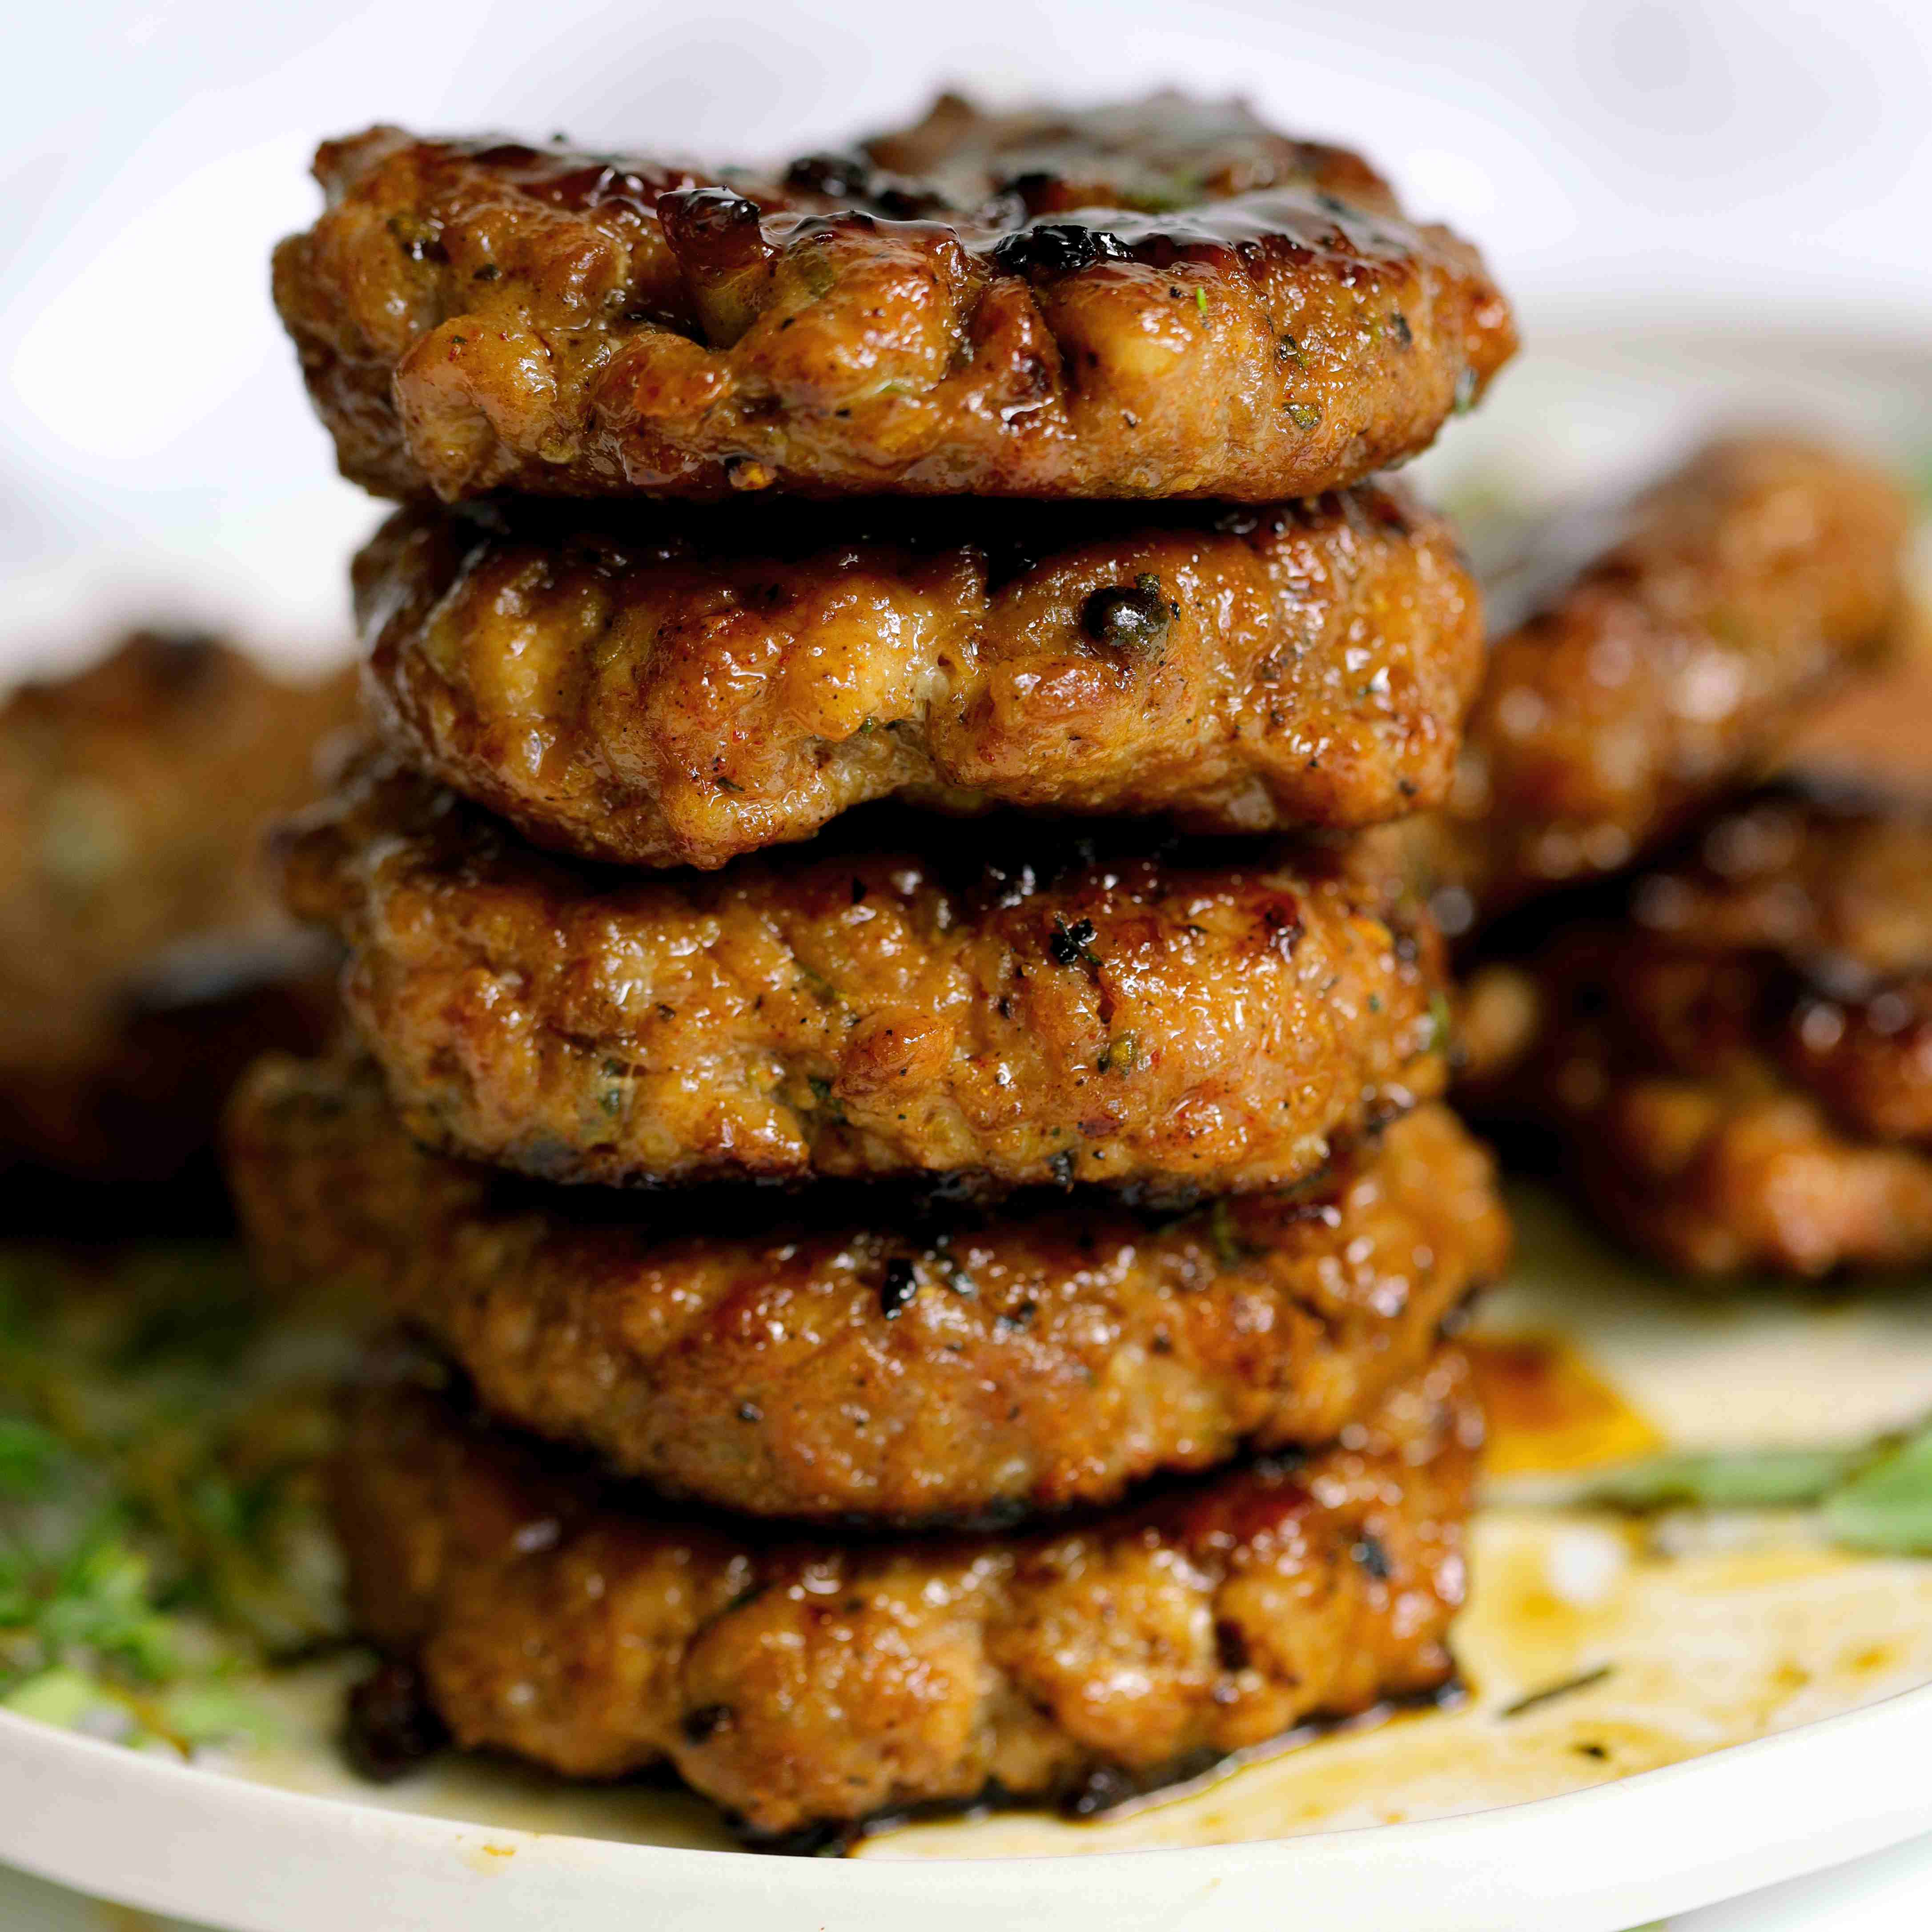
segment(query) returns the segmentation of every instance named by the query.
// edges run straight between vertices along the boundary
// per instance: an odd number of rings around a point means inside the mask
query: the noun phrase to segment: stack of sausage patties
[[[1510,314],[1469,247],[1408,222],[1360,159],[1274,134],[1238,108],[1168,98],[1096,113],[987,116],[949,97],[916,128],[772,178],[380,130],[323,149],[329,212],[278,256],[277,298],[348,475],[404,500],[356,570],[377,749],[283,844],[290,902],[341,935],[354,1056],[262,1067],[235,1118],[235,1169],[265,1273],[360,1281],[418,1340],[380,1352],[356,1402],[338,1496],[358,1616],[458,1737],[600,1778],[665,1760],[766,1842],[986,1794],[1106,1802],[1329,1716],[1443,1684],[1480,1418],[1444,1332],[1507,1242],[1487,1159],[1444,1108],[1446,1003],[1440,938],[1353,835],[1444,797],[1483,656],[1477,598],[1445,524],[1370,472],[1421,448],[1510,353]],[[416,1725],[395,1669],[364,1696],[400,1759]]]

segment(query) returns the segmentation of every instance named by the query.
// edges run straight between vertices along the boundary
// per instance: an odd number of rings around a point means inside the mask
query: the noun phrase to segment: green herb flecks
[[[1096,970],[1102,963],[1091,945],[1097,932],[1093,921],[1082,917],[1070,926],[1062,918],[1056,917],[1048,940],[1048,952],[1055,964],[1069,968],[1078,962]]]
[[[794,962],[794,972],[799,985],[806,991],[821,1005],[831,1006],[838,1004],[838,996],[832,981],[823,974],[802,961]]]
[[[608,1057],[602,1064],[602,1072],[605,1083],[597,1091],[597,1105],[604,1115],[614,1120],[625,1114],[629,1103],[629,1069],[622,1060]]]
[[[1234,1210],[1226,1198],[1216,1198],[1206,1213],[1208,1233],[1220,1267],[1232,1270],[1254,1258],[1258,1251],[1242,1238],[1235,1224]]]
[[[339,1641],[345,1630],[335,1554],[322,1519],[320,1466],[334,1427],[329,1393],[351,1349],[347,1338],[291,1328],[272,1332],[236,1256],[220,1248],[184,1245],[135,1250],[110,1266],[78,1267],[34,1252],[0,1250],[0,1706],[137,1746],[190,1753],[218,1742],[264,1736],[268,1720],[249,1702],[246,1679],[268,1662]]]
[[[816,298],[828,292],[838,279],[838,270],[820,245],[808,245],[796,251],[790,260],[796,275],[812,298]]]

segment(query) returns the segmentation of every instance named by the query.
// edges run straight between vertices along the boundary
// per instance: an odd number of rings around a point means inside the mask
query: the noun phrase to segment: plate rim
[[[1186,1925],[1210,1898],[1219,1932],[1277,1923],[1286,1885],[1316,1924],[1337,1909],[1363,1932],[1612,1931],[1846,1862],[1932,1830],[1932,1784],[1909,1774],[1932,1732],[1932,1684],[1912,1687],[1856,1709],[1578,1791],[1445,1817],[1245,1843],[980,1859],[799,1860],[494,1827],[289,1789],[147,1754],[0,1711],[0,1858],[43,1878],[129,1906],[250,1932],[335,1932],[349,1870],[364,1932],[463,1922],[474,1932],[527,1924],[534,1911],[584,1928],[634,1923],[640,1892],[649,1891],[671,1924],[703,1910],[725,1932],[755,1924],[773,1932],[866,1922],[884,1906],[918,1909],[929,1932],[966,1932],[997,1904],[1007,1926]],[[1713,1833],[1715,1817],[1750,1828]]]

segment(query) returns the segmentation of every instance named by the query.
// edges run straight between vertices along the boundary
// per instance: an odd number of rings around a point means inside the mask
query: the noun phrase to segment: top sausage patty
[[[1474,250],[1442,227],[1410,225],[1384,180],[1357,154],[1274,134],[1239,105],[1166,95],[1096,110],[989,115],[947,95],[916,125],[845,153],[809,156],[773,176],[484,140],[428,141],[387,127],[323,146],[315,164],[329,203],[318,224],[277,250],[274,296],[346,475],[381,494],[720,496],[776,485],[802,492],[1285,500],[1341,487],[1426,447],[1452,409],[1469,405],[1516,346],[1510,312]]]
[[[1323,1165],[1330,1137],[1399,1114],[1442,1087],[1441,947],[1423,910],[1349,875],[1347,858],[1269,842],[1119,856],[1034,824],[926,822],[910,851],[854,818],[839,840],[747,859],[718,874],[627,875],[546,857],[447,791],[376,760],[287,836],[284,876],[292,910],[335,926],[350,950],[344,1000],[418,1139],[551,1179],[613,1184],[748,1176],[800,1182],[817,1175],[944,1175],[955,1188],[1092,1181],[1161,1198],[1283,1185]]]
[[[729,538],[660,508],[622,520],[524,514],[507,525],[433,508],[400,511],[356,560],[357,604],[370,652],[368,685],[391,738],[416,763],[545,844],[621,864],[718,866],[739,853],[808,836],[848,806],[890,795],[956,812],[997,805],[1084,813],[1174,812],[1202,830],[1365,824],[1442,802],[1484,658],[1478,598],[1448,524],[1390,489],[1367,487],[1310,504],[1190,514],[972,506],[894,517],[889,505],[762,519]]]

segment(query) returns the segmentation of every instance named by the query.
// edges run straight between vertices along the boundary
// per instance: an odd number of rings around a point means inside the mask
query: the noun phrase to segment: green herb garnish
[[[1718,1510],[1816,1509],[1832,1539],[1851,1549],[1901,1556],[1932,1556],[1932,1424],[1907,1433],[1886,1436],[1861,1445],[1668,1452],[1589,1476],[1562,1500],[1571,1506],[1607,1508],[1639,1514],[1684,1508]]]
[[[334,1427],[330,1389],[352,1349],[347,1337],[271,1324],[236,1256],[225,1249],[186,1245],[135,1250],[110,1266],[77,1266],[29,1251],[0,1250],[0,1706],[137,1746],[193,1752],[211,1743],[265,1736],[268,1720],[251,1706],[244,1680],[268,1662],[338,1641],[346,1631],[334,1552],[322,1519],[320,1465]]]

